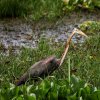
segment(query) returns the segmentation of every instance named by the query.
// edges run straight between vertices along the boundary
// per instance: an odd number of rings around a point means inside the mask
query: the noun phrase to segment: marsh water
[[[10,48],[12,48],[13,51],[17,51],[18,50],[22,47],[31,48],[36,48],[39,40],[41,37],[45,38],[52,39],[53,42],[56,42],[61,43],[59,42],[65,43],[67,40],[69,35],[70,35],[74,28],[79,26],[82,22],[91,20],[92,21],[100,21],[100,14],[99,12],[91,13],[85,12],[82,12],[78,13],[73,13],[60,18],[56,19],[52,21],[47,21],[49,20],[42,19],[39,21],[26,20],[15,18],[5,19],[1,19],[0,22],[0,49],[4,50],[5,51],[9,49]],[[72,40],[75,42],[83,42],[85,38],[79,35],[75,35]]]

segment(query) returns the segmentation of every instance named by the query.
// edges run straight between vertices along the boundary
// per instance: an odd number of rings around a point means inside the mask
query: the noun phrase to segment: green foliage
[[[20,55],[14,55],[12,52],[12,50],[9,56],[5,56],[1,54],[3,53],[0,54],[0,74],[1,72],[0,77],[0,84],[1,84],[0,86],[1,88],[4,83],[5,85],[5,81],[9,82],[9,81],[13,83],[16,79],[20,77],[29,67],[37,61],[38,61],[49,56],[53,55],[57,55],[59,57],[61,55],[62,49],[62,47],[60,47],[61,49],[57,49],[59,48],[55,46],[55,49],[52,45],[52,49],[49,43],[48,44],[48,40],[42,39],[41,39],[39,43],[38,48],[34,49],[32,49],[22,48],[21,53]]]
[[[95,7],[100,8],[100,0],[94,0],[92,1]]]
[[[79,8],[79,7],[83,9],[87,9],[92,10],[95,8],[100,8],[100,1],[98,0],[63,0],[64,4],[66,5],[65,8],[65,9],[69,10],[73,10]]]
[[[32,85],[27,86],[25,85],[24,85],[20,87],[16,87],[15,85],[11,84],[7,85],[9,86],[4,87],[1,89],[0,90],[0,94],[1,100],[12,100],[10,99],[15,100],[56,100],[60,99],[67,100],[76,100],[80,99],[87,100],[99,100],[100,98],[100,91],[95,88],[97,87],[94,87],[91,85],[87,83],[85,83],[80,79],[73,75],[71,78],[71,83],[70,85],[66,78],[64,81],[63,79],[59,80],[57,80],[54,78],[49,78],[44,80],[43,79],[41,83],[36,86]]]
[[[37,20],[41,18],[45,18],[43,17],[50,19],[56,18],[61,16],[65,14],[67,11],[67,13],[74,10],[79,10],[79,8],[81,9],[94,10],[96,8],[100,8],[100,1],[98,0],[97,1],[93,0],[40,0],[42,1],[38,0],[33,0],[33,10],[32,19]]]
[[[64,3],[60,0],[33,0],[33,14],[32,15],[33,19],[37,19],[45,17],[44,16],[50,19],[56,16],[60,16],[62,12],[61,13],[63,5],[62,3]]]
[[[32,6],[31,7],[32,1],[33,0],[0,0],[0,17],[12,17],[23,16],[29,14],[30,14]]]
[[[93,36],[89,37],[82,46],[78,46],[75,51],[70,52],[70,55],[74,55],[72,56],[71,57],[72,61],[72,65],[70,66],[76,66],[77,69],[78,67],[78,71],[77,75],[78,75],[84,80],[87,82],[88,82],[94,85],[95,86],[99,87],[100,88],[99,84],[100,82],[100,75],[99,77],[100,68],[99,70],[100,65],[100,61],[99,63],[100,59],[100,55],[99,57],[100,51],[100,35],[98,34],[97,36]]]
[[[43,80],[41,80],[41,83],[30,85],[27,84],[20,87],[17,87],[13,84],[9,84],[9,82],[12,82],[16,79],[10,80],[12,79],[12,75],[16,77],[17,76],[19,76],[24,73],[27,68],[31,66],[36,61],[40,60],[44,57],[46,57],[53,54],[57,55],[58,57],[60,56],[63,49],[62,50],[63,46],[58,49],[58,46],[56,50],[56,48],[57,44],[54,49],[49,46],[51,44],[48,44],[47,40],[41,39],[40,43],[39,44],[39,48],[33,49],[35,50],[27,49],[23,48],[21,55],[14,55],[6,56],[0,55],[0,74],[1,72],[0,81],[0,87],[1,85],[0,94],[1,100],[12,100],[10,99],[17,100],[25,100],[23,99],[30,100],[51,100],[55,99],[55,100],[59,99],[68,100],[76,100],[80,99],[87,100],[99,100],[100,98],[100,89],[99,91],[96,87],[100,88],[100,76],[99,78],[100,69],[99,71],[100,63],[99,65],[100,58],[98,54],[100,53],[100,44],[99,46],[100,40],[100,35],[96,35],[96,36],[91,37],[82,45],[83,47],[77,45],[77,50],[71,50],[68,55],[71,59],[71,68],[73,65],[78,67],[75,68],[78,68],[78,73],[77,71],[76,76],[74,75],[71,75],[71,79],[70,84],[67,78],[67,68],[68,64],[67,59],[65,62],[62,67],[64,68],[66,76],[64,76],[61,77],[61,73],[54,73],[55,76],[50,76]],[[82,77],[82,81],[79,77],[75,77],[78,76]],[[85,47],[84,48],[84,49],[81,48]]]
[[[93,1],[91,0],[69,0],[69,2],[67,2],[66,7],[66,9],[71,10],[73,10],[79,8],[79,7],[83,9],[93,9],[94,7]],[[68,0],[64,0],[66,1]]]
[[[66,12],[74,10],[80,7],[82,9],[92,10],[96,8],[100,8],[100,0],[0,0],[0,17],[11,17],[26,16],[26,15],[30,16],[33,20],[37,20],[41,18],[45,18],[43,17],[50,19],[56,18],[61,16],[65,14]]]
[[[79,26],[81,30],[85,32],[86,34],[91,35],[100,34],[100,22],[94,21],[86,21],[84,22]]]
[[[100,50],[100,41],[99,26],[99,22],[94,23],[96,22],[93,21],[93,23],[88,22],[89,26],[92,30],[93,28],[94,33],[96,32],[97,34],[90,35],[88,39],[82,44],[75,44],[76,48],[73,49],[72,46],[71,46],[67,56],[62,66],[61,70],[59,69],[60,72],[56,71],[52,74],[54,76],[50,76],[43,80],[41,78],[41,83],[35,83],[32,81],[23,86],[17,87],[13,84],[8,84],[10,83],[14,83],[14,81],[24,73],[31,65],[40,60],[51,55],[56,55],[58,58],[61,57],[64,47],[62,44],[51,44],[50,45],[49,40],[42,38],[39,43],[38,48],[32,49],[28,49],[24,48],[23,47],[20,55],[13,55],[12,53],[8,56],[2,55],[2,52],[0,55],[0,99],[3,100],[12,100],[10,99],[17,100],[44,100],[51,100],[55,99],[72,100],[81,100],[79,99],[86,100],[99,100],[100,98]],[[67,78],[68,78],[68,57],[70,57],[70,67],[73,68],[73,67],[77,68],[77,72],[71,75],[71,81],[69,82]],[[33,84],[34,85],[29,85],[29,84]]]

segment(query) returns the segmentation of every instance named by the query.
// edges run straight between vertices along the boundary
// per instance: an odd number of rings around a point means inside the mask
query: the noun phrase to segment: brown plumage
[[[34,65],[29,68],[27,72],[24,73],[21,77],[16,83],[17,86],[24,84],[25,82],[29,80],[29,78],[36,79],[36,77],[40,77],[44,78],[46,76],[50,75],[53,71],[59,67],[60,60],[54,57],[55,56],[51,56],[45,59],[35,63]]]

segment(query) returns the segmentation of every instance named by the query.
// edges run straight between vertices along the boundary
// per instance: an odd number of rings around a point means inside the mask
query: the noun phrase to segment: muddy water
[[[100,14],[99,12],[91,13],[86,12],[82,12],[80,13],[73,13],[69,15],[59,19],[56,19],[56,21],[51,22],[44,20],[38,21],[40,22],[29,21],[25,21],[17,19],[6,19],[0,20],[0,49],[7,50],[9,50],[9,48],[12,48],[13,51],[17,51],[18,50],[22,47],[33,48],[37,47],[37,44],[40,38],[43,37],[51,39],[55,42],[63,42],[67,41],[68,37],[71,33],[74,28],[79,26],[82,22],[89,20],[93,20],[97,21],[99,20],[100,22]],[[84,41],[84,37],[83,37],[79,35],[75,35],[72,40],[75,42],[80,42]]]

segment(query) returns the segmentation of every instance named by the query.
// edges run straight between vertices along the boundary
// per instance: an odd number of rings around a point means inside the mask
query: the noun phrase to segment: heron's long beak
[[[86,37],[88,37],[85,33],[80,30],[79,30],[75,28],[74,31],[75,32]]]

